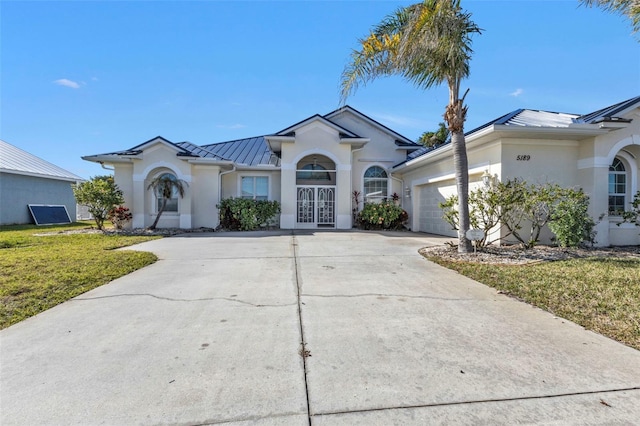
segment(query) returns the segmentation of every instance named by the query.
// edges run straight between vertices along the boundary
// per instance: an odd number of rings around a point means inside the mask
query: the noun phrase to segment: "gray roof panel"
[[[214,154],[225,158],[238,164],[250,166],[262,166],[267,165],[280,166],[280,160],[270,149],[266,141],[264,136],[255,137],[230,141],[211,144],[202,146],[202,148]]]
[[[84,179],[68,171],[10,144],[4,141],[0,140],[0,171],[8,173],[22,174],[54,179],[73,181],[83,181]]]
[[[577,121],[584,123],[592,123],[613,118],[618,114],[640,102],[640,96],[638,96],[627,100],[604,108],[591,113],[585,114],[579,117]]]

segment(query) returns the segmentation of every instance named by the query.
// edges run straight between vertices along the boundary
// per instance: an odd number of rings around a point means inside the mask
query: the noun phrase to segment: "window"
[[[627,180],[627,174],[624,165],[620,159],[615,158],[609,169],[608,191],[609,197],[609,215],[621,215],[621,213],[625,211],[625,207]]]
[[[178,201],[179,195],[178,191],[175,186],[172,189],[170,198],[167,198],[166,206],[165,207],[164,212],[178,212]],[[157,202],[156,207],[158,213],[161,209],[162,205],[164,201],[164,197],[162,193],[162,188],[158,187],[156,190],[156,198]],[[172,180],[177,181],[177,179],[174,175],[169,173],[166,173],[160,176],[162,178],[167,178]]]
[[[268,193],[269,181],[268,177],[264,176],[243,176],[241,179],[241,198],[253,199],[258,200],[268,200]]]
[[[321,165],[309,163],[303,166],[297,173],[296,179],[301,180],[319,180],[330,181],[331,178],[325,167]]]
[[[366,170],[364,177],[364,198],[367,203],[372,201],[386,198],[388,194],[388,179],[386,171],[381,167],[377,166],[373,166]]]

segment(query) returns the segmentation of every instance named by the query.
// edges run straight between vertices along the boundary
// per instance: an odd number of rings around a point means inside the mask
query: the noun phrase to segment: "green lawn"
[[[157,258],[153,253],[130,251],[118,251],[114,249],[158,238],[154,236],[132,236],[78,233],[74,234],[56,233],[62,231],[90,228],[90,222],[61,226],[0,226],[0,330],[50,308],[80,294],[155,262]],[[55,233],[47,236],[35,236],[39,233]]]
[[[640,350],[640,259],[628,257],[603,258],[595,257],[522,265],[506,265],[484,264],[446,260],[435,257],[427,257],[431,260],[471,278],[574,322],[584,327],[619,341]]]

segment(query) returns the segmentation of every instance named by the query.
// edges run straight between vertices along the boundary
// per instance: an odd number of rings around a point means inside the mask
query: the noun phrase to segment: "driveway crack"
[[[303,365],[304,379],[306,399],[308,422],[309,426],[311,426],[311,411],[309,399],[309,393],[307,371],[307,357],[311,356],[310,352],[306,347],[304,332],[302,313],[301,290],[301,283],[300,270],[298,260],[298,245],[296,236],[292,231],[291,243],[292,247],[295,272],[296,290],[297,296],[298,312],[301,346],[299,353],[302,359]]]
[[[640,386],[632,387],[608,389],[550,394],[501,398],[491,398],[478,400],[458,401],[425,404],[405,405],[375,408],[335,411],[318,413],[313,415],[313,417],[358,413],[372,412],[392,410],[412,409],[453,406],[475,404],[492,403],[520,401],[546,399],[590,395],[607,394],[620,392],[639,391]]]
[[[175,298],[165,297],[147,293],[125,293],[116,295],[89,297],[78,297],[71,300],[72,301],[87,301],[105,299],[123,297],[149,297],[161,300],[175,302],[202,302],[222,300],[257,307],[281,307],[294,306],[298,303],[295,302],[287,304],[257,304],[238,299],[222,297],[198,298],[193,299]]]
[[[477,300],[472,298],[454,298],[431,296],[396,294],[374,293],[363,293],[348,295],[333,295],[311,294],[304,293],[300,296],[308,297],[331,298],[348,298],[371,297],[392,297],[414,299],[428,299],[432,300],[455,301],[472,301]]]

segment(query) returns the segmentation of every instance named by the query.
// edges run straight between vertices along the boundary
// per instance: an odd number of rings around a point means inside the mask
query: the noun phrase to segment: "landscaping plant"
[[[363,208],[358,215],[358,223],[365,229],[400,229],[402,225],[409,218],[406,212],[392,200],[384,200],[379,203],[365,203]]]
[[[596,224],[588,213],[589,202],[589,198],[582,190],[564,189],[560,192],[561,198],[554,207],[548,227],[555,235],[558,244],[562,247],[578,247],[584,242],[593,243],[595,239],[595,233],[594,228]]]
[[[221,226],[226,229],[233,230],[249,231],[258,229],[262,226],[268,226],[274,219],[277,214],[280,213],[280,205],[278,201],[258,200],[231,197],[223,200],[216,206],[219,209]]]
[[[632,208],[631,210],[623,212],[622,215],[624,222],[632,223],[636,225],[636,226],[640,226],[640,190],[635,195],[633,200],[631,204]]]
[[[171,198],[175,190],[181,198],[184,196],[188,183],[181,179],[176,178],[173,174],[165,173],[153,179],[146,188],[154,190],[159,197],[162,197],[162,203],[158,210],[156,217],[153,223],[148,229],[156,229],[159,220],[166,207],[167,201]]]
[[[93,217],[97,227],[100,230],[104,230],[104,223],[109,217],[110,213],[114,207],[124,203],[123,193],[115,183],[113,176],[106,175],[104,176],[96,176],[87,181],[76,184],[72,184],[73,193],[78,204],[86,206]]]
[[[470,191],[469,198],[470,221],[472,229],[481,229],[485,236],[475,244],[480,248],[492,243],[513,236],[526,250],[534,247],[539,241],[542,230],[546,225],[554,233],[560,246],[575,247],[585,242],[593,242],[595,235],[595,223],[588,213],[589,198],[581,189],[563,188],[556,184],[529,184],[519,178]],[[457,195],[452,195],[439,205],[443,212],[443,218],[454,230],[458,229]],[[494,240],[488,241],[490,233],[499,230],[500,236]]]
[[[120,230],[123,229],[126,224],[132,220],[132,214],[128,207],[122,206],[115,207],[110,211],[109,215],[109,219],[112,223],[116,229]]]

